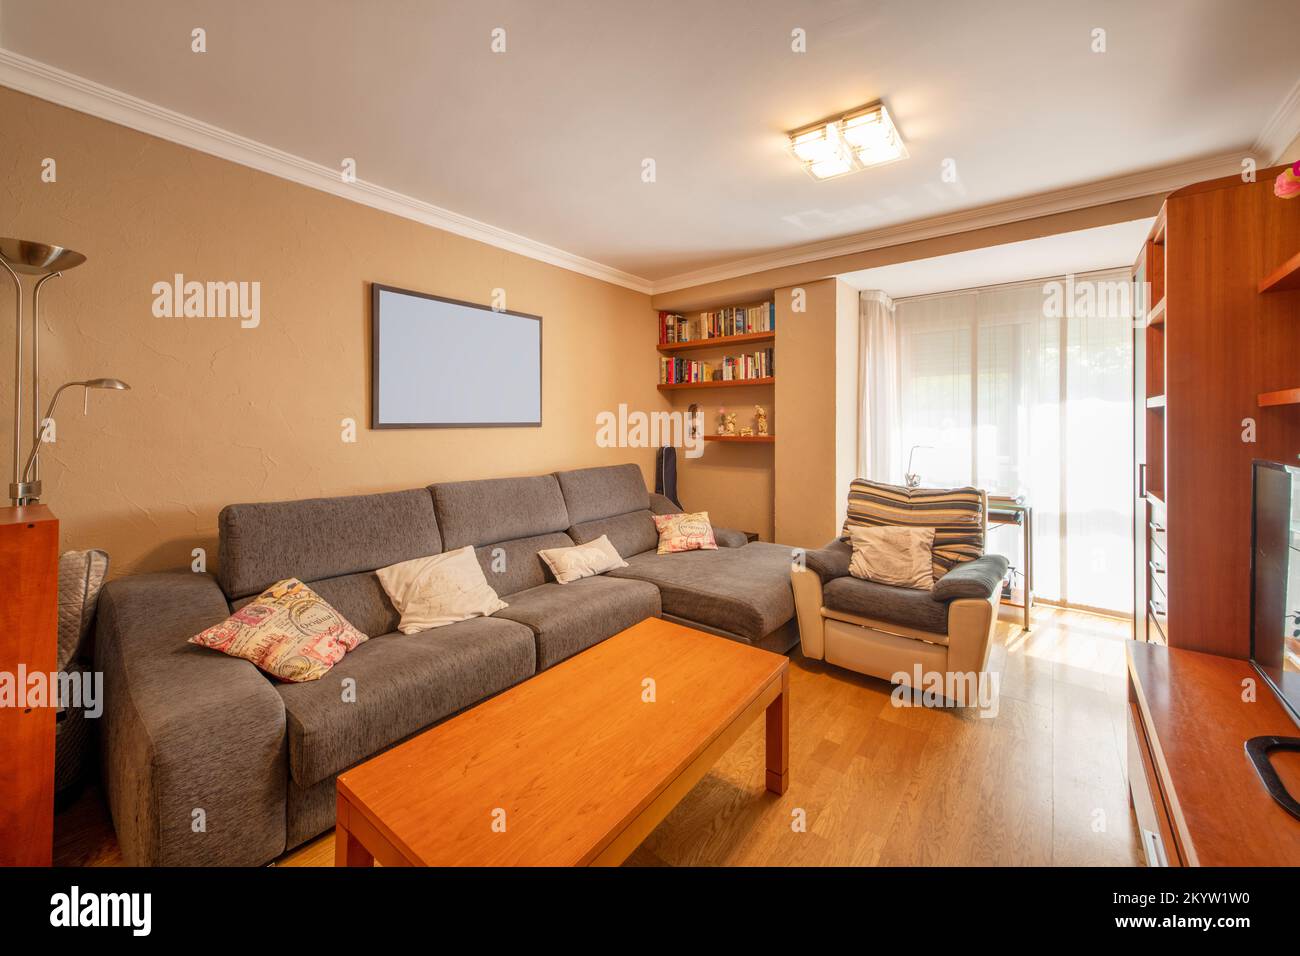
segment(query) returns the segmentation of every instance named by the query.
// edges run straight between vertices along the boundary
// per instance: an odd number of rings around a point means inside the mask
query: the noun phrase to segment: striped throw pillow
[[[847,538],[851,527],[895,526],[912,527],[933,527],[935,531],[932,554],[933,573],[936,581],[958,564],[980,557],[984,550],[983,492],[973,487],[950,489],[915,489],[874,482],[859,478],[852,481],[848,497],[846,520],[842,534]]]

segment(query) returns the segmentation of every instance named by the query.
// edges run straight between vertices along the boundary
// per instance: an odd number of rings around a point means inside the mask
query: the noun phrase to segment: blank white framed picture
[[[542,405],[542,316],[519,313],[403,289],[371,283],[372,354],[371,427],[376,429],[463,427],[540,427]]]

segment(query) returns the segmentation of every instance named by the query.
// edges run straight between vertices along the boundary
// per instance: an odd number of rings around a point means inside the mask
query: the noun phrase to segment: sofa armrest
[[[653,492],[649,494],[650,502],[649,509],[653,514],[660,515],[675,514],[682,513],[684,509],[662,494]]]
[[[817,574],[823,585],[836,578],[849,576],[849,566],[852,556],[852,549],[849,543],[840,539],[834,539],[819,549],[809,550],[804,553],[806,567]]]
[[[934,584],[931,594],[933,600],[943,602],[961,598],[988,599],[996,593],[1008,570],[1009,562],[1004,556],[993,554],[988,554],[960,564],[950,570]]]
[[[100,596],[94,667],[103,674],[105,700],[101,732],[102,774],[123,857],[128,865],[261,865],[281,854],[285,847],[285,712],[280,695],[252,663],[187,643],[188,638],[229,616],[227,601],[211,575],[177,572],[124,577],[109,583]]]
[[[822,615],[823,597],[823,582],[820,576],[806,567],[792,562],[791,571],[791,582],[802,653],[807,659],[824,660],[825,649],[824,640],[824,619]]]
[[[997,617],[998,598],[992,595],[987,598],[956,598],[948,606],[947,671],[959,674],[984,674],[988,664]]]
[[[715,540],[719,548],[740,548],[748,544],[748,538],[744,532],[726,528],[713,527]]]

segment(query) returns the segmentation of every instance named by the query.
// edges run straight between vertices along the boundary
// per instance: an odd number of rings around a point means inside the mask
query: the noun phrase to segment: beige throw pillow
[[[605,534],[587,544],[570,547],[541,550],[538,554],[551,570],[558,583],[564,584],[587,577],[605,573],[610,570],[628,566]]]
[[[932,554],[935,528],[893,526],[853,527],[847,528],[853,551],[849,569],[853,576],[883,584],[920,589],[932,589],[934,585]]]
[[[376,575],[401,616],[398,628],[403,634],[412,634],[479,616],[487,616],[507,606],[487,582],[471,545],[453,551],[407,561],[379,570]]]

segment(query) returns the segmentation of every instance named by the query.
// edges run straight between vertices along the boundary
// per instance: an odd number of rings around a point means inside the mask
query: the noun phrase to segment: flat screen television
[[[381,285],[372,283],[372,375],[371,428],[541,426],[542,407],[541,348],[541,317]]]
[[[1251,663],[1271,686],[1296,721],[1300,724],[1300,479],[1300,468],[1276,462],[1256,460],[1253,474],[1252,547]]]

